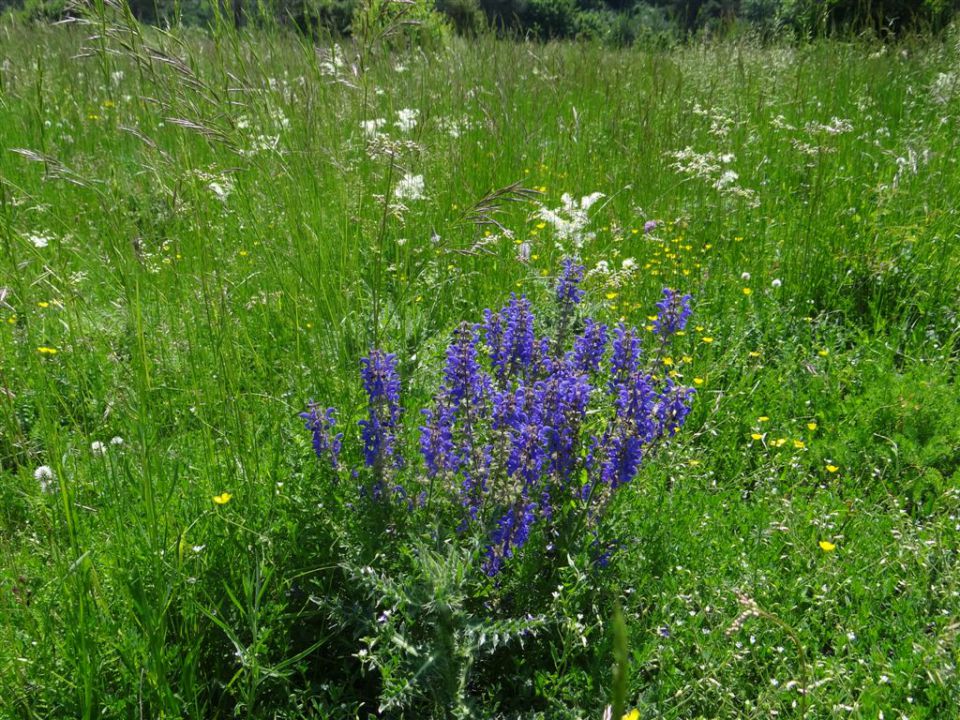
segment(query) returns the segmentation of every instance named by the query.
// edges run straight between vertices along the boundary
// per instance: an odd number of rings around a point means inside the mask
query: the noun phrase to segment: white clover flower
[[[399,200],[418,200],[423,198],[425,186],[423,176],[406,173],[399,181],[394,191],[395,197]]]
[[[741,275],[741,280],[748,281],[751,279],[751,274],[748,272],[743,272]]]
[[[771,283],[772,288],[777,288],[781,287],[782,283],[782,282],[779,278],[775,278]]]
[[[397,121],[394,125],[403,132],[410,132],[417,127],[420,112],[416,109],[403,108],[397,112]]]
[[[116,446],[118,447],[123,445],[125,441],[121,436],[114,436],[110,441],[110,445]]]
[[[95,441],[91,443],[90,449],[93,454],[98,456],[102,456],[106,454],[107,449],[104,443],[100,441]]]

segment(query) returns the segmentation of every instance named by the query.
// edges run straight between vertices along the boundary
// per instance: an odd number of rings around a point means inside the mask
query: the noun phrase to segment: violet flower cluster
[[[487,539],[482,569],[493,577],[525,547],[536,530],[547,548],[575,537],[590,537],[614,492],[634,479],[643,462],[685,423],[695,391],[656,374],[656,355],[646,359],[638,331],[621,323],[612,328],[589,317],[578,321],[575,313],[582,300],[583,266],[566,259],[554,290],[558,309],[552,335],[537,334],[535,313],[528,299],[514,295],[500,311],[485,310],[481,324],[461,323],[447,348],[442,382],[429,407],[422,409],[419,442],[423,470],[411,467],[405,477],[430,487],[429,498],[448,497],[461,507],[459,532],[479,532]],[[368,417],[360,422],[365,464],[374,474],[376,498],[387,484],[409,497],[396,481],[405,464],[399,444],[401,409],[396,357],[374,349],[362,362],[362,377],[368,400]],[[691,317],[690,297],[665,289],[653,327],[659,350]],[[316,454],[337,464],[341,435],[332,436],[333,410],[319,413],[314,406],[303,416],[313,434]]]
[[[312,442],[314,451],[318,458],[327,459],[335,469],[339,465],[339,455],[342,443],[343,433],[333,434],[333,429],[336,423],[335,418],[335,409],[331,407],[323,410],[316,403],[310,402],[306,412],[298,414],[305,422],[306,429],[311,431],[313,438]]]

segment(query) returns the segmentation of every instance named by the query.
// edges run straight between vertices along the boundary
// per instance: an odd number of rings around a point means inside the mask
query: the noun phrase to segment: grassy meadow
[[[764,47],[745,39],[657,52],[455,38],[443,50],[389,50],[377,37],[323,47],[284,33],[148,29],[105,13],[81,23],[35,27],[0,18],[0,718],[593,718],[626,713],[632,718],[957,718],[960,635],[960,34],[892,46],[833,42]],[[591,562],[590,548],[541,561],[531,547],[516,554],[501,585],[479,569],[483,547],[451,531],[458,504],[366,516],[349,469],[362,465],[357,423],[366,413],[359,359],[376,346],[398,355],[410,483],[421,482],[416,412],[438,388],[452,331],[518,293],[546,313],[562,257],[575,252],[586,268],[582,314],[649,328],[664,286],[692,295],[693,316],[660,365],[697,394],[686,423],[613,498],[600,524],[618,541],[608,565]],[[338,407],[344,469],[333,475],[319,463],[299,414],[311,400]]]

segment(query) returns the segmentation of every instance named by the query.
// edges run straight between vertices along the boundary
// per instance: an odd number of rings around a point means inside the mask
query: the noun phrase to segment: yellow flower
[[[707,343],[712,343],[714,340],[714,338],[710,336],[706,336],[702,337],[702,342]]]
[[[50,347],[42,346],[37,348],[37,350],[40,354],[52,356],[57,354],[57,349]]]
[[[829,350],[825,349],[820,349],[822,350],[818,351],[818,355],[822,357],[827,357],[829,354]]]
[[[777,438],[772,444],[776,447],[781,447],[786,443],[786,439],[784,438]]]
[[[756,441],[762,440],[763,436],[764,435],[757,433],[751,433],[751,438]]]
[[[634,709],[623,715],[622,720],[639,720],[640,714],[637,709]]]
[[[835,550],[836,546],[835,544],[829,541],[825,540],[821,540],[818,544],[821,549],[825,552],[831,552]]]
[[[546,227],[546,223],[544,222],[540,222],[536,224],[536,229],[540,230],[544,229]]]
[[[50,303],[46,301],[41,301],[37,303],[38,307],[43,308],[45,308],[44,309],[49,307]]]
[[[805,447],[805,443],[803,441],[794,439],[796,440],[793,440],[793,444],[796,449],[802,449]]]
[[[742,291],[745,296],[748,296],[752,294],[752,289],[748,287],[744,287],[743,289],[742,287]]]
[[[218,505],[224,505],[228,503],[233,497],[231,493],[227,492],[224,492],[219,495],[213,496],[212,499],[213,502]]]
[[[615,299],[618,295],[616,292],[609,292],[605,294],[606,299],[611,300]]]
[[[839,468],[840,467],[830,464],[826,465],[826,470],[830,473],[834,473],[838,472]]]
[[[662,361],[665,366],[673,366],[674,364],[672,357],[664,357]]]
[[[699,377],[695,377],[693,380],[694,384],[698,386],[703,384],[704,383],[704,379]]]
[[[767,416],[762,416],[758,417],[758,422],[762,423],[765,422],[769,421],[770,418]]]
[[[757,351],[751,351],[748,353],[749,357],[754,358],[760,357],[761,353]]]
[[[818,424],[815,422],[809,422],[808,424],[807,422],[807,427],[810,431],[814,431],[818,429]]]

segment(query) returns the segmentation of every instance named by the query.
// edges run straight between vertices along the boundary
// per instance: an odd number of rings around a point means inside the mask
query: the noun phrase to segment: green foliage
[[[418,47],[428,50],[436,50],[444,47],[450,36],[450,29],[446,18],[434,8],[432,1],[424,0],[363,0],[357,4],[351,23],[351,33],[363,47],[369,49],[375,46],[381,46],[386,49],[398,49]]]
[[[873,41],[791,44],[738,41],[680,42],[660,3],[624,30],[630,52],[584,43],[508,43],[483,35],[422,54],[399,32],[396,53],[377,45],[360,64],[355,43],[321,50],[246,13],[246,25],[163,31],[107,14],[108,29],[27,22],[17,13],[0,19],[0,347],[0,714],[3,718],[152,717],[351,718],[385,716],[599,718],[609,703],[651,718],[798,717],[827,717],[851,706],[865,717],[947,718],[956,715],[960,569],[959,302],[957,34],[884,47]],[[311,397],[344,408],[337,427],[350,437],[364,411],[356,364],[372,343],[371,298],[382,301],[380,339],[405,359],[400,371],[413,407],[437,389],[443,342],[455,325],[516,291],[545,306],[559,238],[541,211],[596,190],[607,194],[590,212],[592,239],[583,245],[592,315],[641,324],[664,283],[695,294],[695,320],[665,366],[699,389],[682,441],[668,447],[613,502],[599,539],[620,541],[606,569],[583,554],[518,557],[498,587],[476,572],[479,547],[457,550],[435,529],[450,526],[459,507],[429,517],[398,506],[379,517],[359,512],[351,455],[337,473],[318,464],[297,413]],[[425,198],[397,200],[390,190],[402,174],[423,175]],[[420,419],[407,413],[404,443],[414,448]],[[608,7],[577,5],[605,28]],[[415,127],[396,127],[401,109],[419,110]],[[541,195],[496,193],[518,181]],[[360,126],[379,118],[379,138]]]
[[[69,4],[68,0],[22,0],[22,2],[10,2],[5,5],[0,2],[0,11],[10,8],[18,11],[24,18],[34,21],[59,21],[65,19],[68,15]]]
[[[608,39],[614,46],[630,46],[635,44],[645,49],[668,48],[676,44],[678,37],[675,25],[671,23],[664,10],[645,4],[639,4],[628,12],[619,12],[612,16]]]
[[[448,18],[457,34],[465,36],[475,36],[485,29],[486,20],[478,0],[437,0],[436,9]]]
[[[523,16],[524,26],[530,30],[535,36],[546,39],[569,37],[575,36],[578,25],[578,12],[575,0],[529,0],[525,6]]]
[[[278,12],[281,21],[292,22],[295,26],[315,39],[338,38],[349,34],[354,15],[358,6],[357,0],[307,0],[303,2],[283,3]]]

